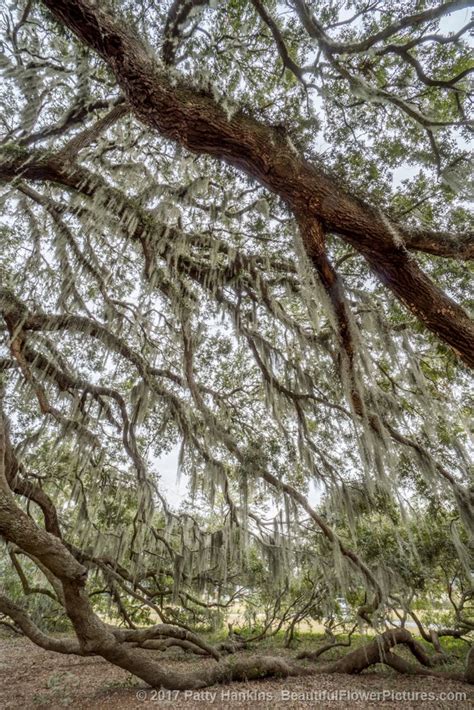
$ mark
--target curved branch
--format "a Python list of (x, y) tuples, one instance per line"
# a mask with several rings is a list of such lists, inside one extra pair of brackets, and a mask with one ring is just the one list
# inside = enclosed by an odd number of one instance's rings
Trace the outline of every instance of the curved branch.
[(85, 655), (82, 650), (77, 640), (64, 638), (57, 638), (46, 635), (34, 624), (24, 610), (7, 597), (0, 588), (0, 613), (4, 614), (12, 619), (25, 635), (35, 644), (46, 650), (66, 654)]
[(165, 64), (169, 65), (174, 63), (179, 42), (182, 35), (183, 28), (187, 21), (193, 10), (208, 4), (209, 0), (174, 0), (168, 12), (164, 29), (164, 39), (162, 49), (162, 57)]
[(425, 11), (410, 15), (406, 15), (397, 21), (376, 33), (357, 42), (338, 42), (330, 39), (316, 19), (312, 17), (304, 0), (293, 0), (293, 3), (301, 13), (302, 18), (311, 18), (319, 30), (320, 40), (330, 53), (347, 54), (365, 52), (376, 44), (394, 35), (399, 33), (406, 28), (410, 28), (433, 21), (458, 10), (468, 7), (472, 7), (473, 3), (472, 0), (452, 0)]
[(279, 55), (284, 67), (290, 71), (305, 87), (306, 83), (303, 77), (303, 72), (301, 67), (297, 65), (295, 61), (291, 58), (280, 30), (261, 0), (251, 0), (252, 3), (257, 13), (270, 30), (274, 39)]
[[(462, 308), (437, 287), (410, 257), (405, 247), (394, 239), (393, 231), (377, 210), (345, 193), (333, 179), (306, 162), (278, 131), (240, 112), (230, 118), (210, 93), (192, 88), (189, 83), (171, 76), (159, 68), (142, 43), (108, 14), (84, 0), (43, 0), (44, 4), (86, 44), (96, 50), (111, 67), (135, 115), (147, 125), (195, 152), (212, 155), (240, 169), (282, 197), (295, 213), (305, 212), (320, 221), (326, 229), (341, 236), (362, 253), (377, 276), (425, 326), (450, 345), (465, 363), (474, 368), (474, 324)], [(466, 4), (457, 2), (448, 5), (459, 7)]]

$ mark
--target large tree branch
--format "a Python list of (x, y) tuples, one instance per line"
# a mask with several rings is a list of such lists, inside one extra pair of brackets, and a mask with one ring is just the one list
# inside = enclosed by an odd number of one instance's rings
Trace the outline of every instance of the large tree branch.
[(144, 46), (125, 26), (118, 23), (108, 14), (85, 0), (43, 0), (45, 5), (86, 44), (97, 51), (110, 66), (135, 115), (142, 121), (166, 137), (179, 142), (191, 151), (212, 155), (240, 169), (279, 195), (296, 214), (304, 214), (319, 220), (325, 229), (340, 235), (362, 253), (377, 276), (428, 328), (452, 347), (466, 364), (474, 368), (474, 325), (463, 309), (433, 284), (410, 256), (403, 244), (404, 230), (399, 234), (381, 213), (342, 190), (335, 180), (303, 159), (295, 150), (291, 143), (276, 130), (239, 111), (232, 117), (216, 102), (211, 93), (194, 88), (161, 67)]
[(451, 258), (463, 260), (474, 260), (474, 233), (466, 233), (457, 235), (447, 232), (433, 232), (420, 229), (405, 233), (405, 245), (408, 250), (427, 253), (435, 256)]
[(6, 418), (3, 413), (2, 393), (0, 393), (0, 534), (9, 542), (13, 543), (23, 550), (37, 558), (58, 578), (84, 586), (87, 574), (87, 570), (75, 560), (56, 536), (39, 528), (31, 518), (16, 505), (7, 477), (7, 468), (8, 464)]
[(472, 0), (453, 0), (441, 4), (433, 8), (411, 15), (405, 15), (399, 20), (389, 25), (380, 31), (357, 42), (338, 42), (333, 40), (327, 35), (322, 26), (312, 15), (304, 0), (292, 0), (305, 23), (311, 18), (313, 26), (317, 26), (320, 41), (330, 53), (345, 54), (365, 52), (376, 44), (397, 34), (408, 28), (431, 22), (456, 11), (473, 5)]
[[(0, 181), (10, 182), (20, 178), (31, 181), (52, 182), (92, 198), (98, 192), (102, 193), (104, 203), (117, 201), (116, 216), (125, 219), (132, 210), (138, 218), (137, 226), (129, 236), (140, 241), (146, 229), (144, 225), (154, 219), (152, 212), (145, 209), (109, 184), (101, 177), (74, 161), (71, 152), (64, 149), (56, 152), (38, 150), (29, 152), (20, 148), (0, 148)], [(469, 232), (457, 234), (444, 231), (435, 231), (419, 228), (409, 229), (393, 222), (393, 230), (397, 229), (408, 251), (425, 253), (440, 257), (462, 260), (474, 260), (474, 234)], [(42, 205), (48, 207), (48, 201), (45, 197), (19, 188)], [(291, 270), (293, 264), (281, 260), (281, 269)], [(195, 240), (213, 239), (203, 234), (197, 234)], [(124, 108), (117, 113), (127, 113)], [(222, 249), (227, 246), (223, 242)], [(170, 233), (174, 236), (174, 229)]]

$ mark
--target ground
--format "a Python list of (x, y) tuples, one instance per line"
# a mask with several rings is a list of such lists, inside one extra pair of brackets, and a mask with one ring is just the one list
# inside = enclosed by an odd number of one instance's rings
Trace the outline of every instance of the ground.
[[(51, 710), (68, 706), (87, 709), (110, 708), (125, 710), (148, 707), (192, 710), (210, 707), (223, 710), (229, 708), (278, 709), (327, 707), (331, 708), (376, 707), (405, 709), (422, 707), (427, 710), (443, 708), (466, 708), (474, 706), (474, 687), (463, 683), (428, 677), (405, 677), (381, 669), (358, 676), (334, 675), (316, 675), (312, 677), (269, 680), (212, 687), (196, 694), (153, 691), (128, 673), (113, 667), (101, 659), (66, 656), (44, 651), (23, 638), (0, 638), (0, 709), (11, 710), (18, 708), (47, 708)], [(213, 660), (199, 660), (179, 652), (167, 652), (166, 662), (175, 667), (200, 663), (213, 663)]]

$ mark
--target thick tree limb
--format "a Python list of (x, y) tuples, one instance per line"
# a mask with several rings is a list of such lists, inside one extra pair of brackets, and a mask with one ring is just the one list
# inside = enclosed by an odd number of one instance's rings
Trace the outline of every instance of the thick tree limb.
[(445, 257), (464, 260), (474, 260), (474, 234), (470, 233), (456, 235), (446, 232), (427, 232), (420, 230), (413, 230), (405, 235), (405, 245), (408, 250), (418, 251), (441, 257)]
[(116, 638), (122, 641), (142, 643), (146, 641), (160, 637), (172, 638), (187, 642), (199, 648), (217, 660), (221, 657), (214, 647), (204, 641), (195, 634), (184, 629), (168, 624), (157, 624), (157, 625), (141, 629), (120, 629), (114, 628), (113, 632)]
[(397, 232), (377, 210), (344, 192), (334, 180), (308, 163), (296, 153), (293, 146), (275, 130), (240, 112), (230, 118), (209, 93), (195, 89), (161, 68), (138, 39), (106, 13), (84, 0), (43, 0), (45, 5), (86, 44), (97, 51), (110, 66), (135, 115), (146, 124), (192, 151), (212, 155), (240, 169), (280, 196), (296, 214), (303, 213), (320, 221), (325, 229), (340, 235), (362, 253), (377, 276), (427, 328), (450, 345), (467, 365), (474, 367), (474, 325), (464, 310), (432, 283), (410, 256), (403, 244), (404, 230)]

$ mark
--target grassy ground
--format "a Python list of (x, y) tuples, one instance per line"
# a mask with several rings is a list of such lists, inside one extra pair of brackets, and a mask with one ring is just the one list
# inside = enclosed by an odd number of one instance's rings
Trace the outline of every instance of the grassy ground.
[[(162, 708), (247, 708), (278, 709), (327, 707), (332, 708), (372, 707), (395, 708), (472, 708), (474, 701), (474, 688), (463, 683), (436, 678), (400, 676), (382, 666), (374, 668), (358, 676), (334, 675), (316, 675), (312, 677), (269, 680), (209, 688), (198, 693), (174, 693), (155, 691), (145, 688), (142, 682), (125, 672), (111, 666), (101, 659), (67, 656), (46, 652), (36, 647), (26, 639), (3, 636), (0, 640), (0, 708), (56, 708), (67, 707), (95, 709), (113, 707), (119, 710), (150, 706)], [(266, 655), (291, 655), (306, 648), (313, 650), (324, 641), (322, 635), (309, 633), (300, 635), (296, 649), (283, 649), (281, 636), (265, 640), (257, 648), (243, 653), (260, 653)], [(162, 656), (164, 664), (176, 669), (187, 669), (206, 666), (215, 662), (209, 659), (200, 659), (178, 651), (168, 651)], [(449, 640), (443, 644), (453, 655), (448, 670), (462, 670), (468, 644), (455, 640)], [(323, 655), (324, 661), (346, 653), (347, 648), (336, 648)], [(351, 648), (362, 645), (369, 637), (355, 636)]]

